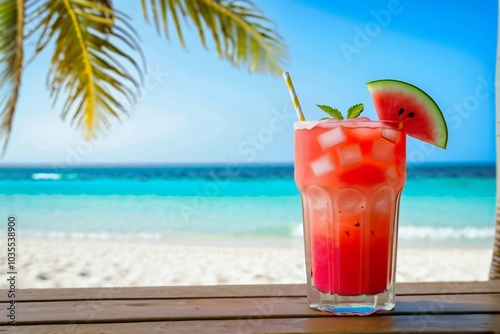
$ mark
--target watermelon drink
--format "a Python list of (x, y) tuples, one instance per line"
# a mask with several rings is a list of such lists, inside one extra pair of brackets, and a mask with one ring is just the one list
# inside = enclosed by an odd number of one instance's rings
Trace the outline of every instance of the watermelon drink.
[(297, 122), (295, 128), (295, 181), (302, 195), (303, 217), (306, 230), (312, 284), (318, 291), (330, 294), (353, 295), (368, 294), (373, 295), (386, 291), (393, 283), (399, 200), (405, 181), (405, 132), (379, 122), (355, 119), (344, 121)]
[(406, 176), (405, 133), (395, 125), (364, 119), (355, 119), (344, 121), (331, 120), (312, 122), (295, 122), (295, 180), (302, 197), (307, 271), (311, 287), (323, 294), (350, 296), (373, 295), (383, 293), (392, 287), (394, 281), (397, 237), (397, 221), (400, 195), (404, 185)]
[[(373, 121), (359, 115), (363, 109), (362, 103), (348, 109), (346, 121), (338, 110), (324, 105), (317, 105), (332, 117), (316, 121), (301, 121), (294, 123), (295, 150), (294, 177), (301, 196), (302, 205), (309, 306), (315, 309), (337, 314), (367, 315), (380, 310), (392, 310), (395, 306), (395, 280), (399, 202), (406, 178), (406, 134), (436, 146), (445, 148), (448, 137), (446, 123), (440, 110), (432, 99), (424, 92), (415, 86), (398, 80), (377, 80), (367, 84), (380, 121)], [(299, 116), (303, 116), (300, 108), (296, 108)]]

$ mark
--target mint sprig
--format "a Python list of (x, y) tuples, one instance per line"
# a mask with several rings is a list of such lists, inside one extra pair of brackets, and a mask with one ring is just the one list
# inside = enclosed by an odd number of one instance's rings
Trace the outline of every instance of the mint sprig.
[[(343, 117), (341, 113), (338, 109), (325, 105), (316, 105), (330, 116), (332, 118), (334, 118), (338, 120), (343, 120)], [(327, 116), (326, 118), (328, 118)]]
[(364, 109), (364, 105), (362, 104), (357, 104), (350, 107), (347, 112), (347, 118), (349, 119), (358, 117), (363, 111)]
[[(342, 114), (338, 109), (325, 105), (315, 105), (318, 107), (328, 114), (331, 117), (325, 117), (319, 120), (322, 120), (332, 118), (339, 120), (343, 120), (344, 118)], [(347, 119), (350, 119), (358, 117), (363, 111), (364, 109), (364, 104), (360, 103), (362, 104), (356, 104), (350, 107), (347, 112)]]

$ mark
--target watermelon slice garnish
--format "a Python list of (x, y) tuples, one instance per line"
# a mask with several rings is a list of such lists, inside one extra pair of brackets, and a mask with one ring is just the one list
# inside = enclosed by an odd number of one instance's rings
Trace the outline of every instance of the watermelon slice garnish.
[(418, 139), (442, 148), (446, 148), (448, 137), (447, 126), (441, 111), (433, 99), (426, 93), (419, 88), (411, 84), (397, 80), (388, 79), (369, 82), (367, 85), (373, 101), (377, 113), (380, 120), (394, 121), (402, 123), (405, 130), (408, 135)]

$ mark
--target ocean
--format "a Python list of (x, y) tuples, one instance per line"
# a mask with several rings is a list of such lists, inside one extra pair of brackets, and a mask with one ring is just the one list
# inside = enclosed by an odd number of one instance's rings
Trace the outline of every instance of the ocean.
[[(0, 212), (5, 215), (15, 215), (19, 238), (40, 237), (85, 239), (154, 240), (171, 239), (180, 236), (194, 235), (207, 239), (247, 237), (257, 239), (301, 240), (301, 206), (299, 193), (294, 183), (292, 165), (252, 165), (228, 165), (160, 166), (94, 166), (73, 168), (57, 167), (0, 167)], [(412, 166), (408, 171), (408, 178), (401, 198), (399, 240), (400, 247), (411, 246), (492, 246), (494, 234), (495, 199), (496, 184), (495, 166)]]

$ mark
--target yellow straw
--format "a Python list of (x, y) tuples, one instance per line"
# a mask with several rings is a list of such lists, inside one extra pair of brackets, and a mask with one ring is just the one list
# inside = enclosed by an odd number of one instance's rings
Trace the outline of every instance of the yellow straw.
[(288, 72), (284, 72), (283, 75), (284, 78), (291, 97), (296, 112), (299, 119), (299, 121), (305, 121), (305, 118), (303, 113), (297, 96), (290, 76)]

